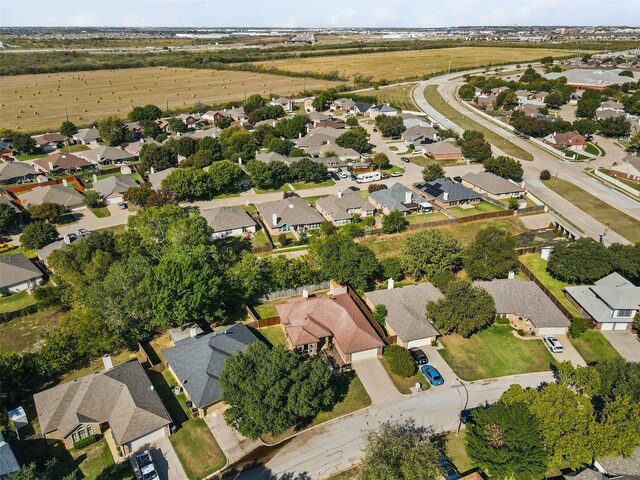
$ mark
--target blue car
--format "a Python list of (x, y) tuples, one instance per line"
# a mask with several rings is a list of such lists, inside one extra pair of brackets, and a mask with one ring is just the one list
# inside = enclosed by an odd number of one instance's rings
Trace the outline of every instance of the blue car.
[(445, 382), (442, 377), (436, 368), (430, 365), (424, 365), (420, 367), (420, 370), (425, 377), (432, 385), (437, 386), (441, 385)]

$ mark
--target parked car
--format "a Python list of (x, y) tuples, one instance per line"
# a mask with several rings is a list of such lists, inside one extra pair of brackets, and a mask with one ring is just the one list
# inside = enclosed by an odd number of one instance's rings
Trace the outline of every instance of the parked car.
[(443, 476), (445, 480), (457, 480), (461, 478), (461, 475), (457, 468), (447, 459), (441, 459), (439, 463), (440, 468)]
[(373, 128), (373, 132), (378, 132), (378, 129), (377, 128)]
[(91, 234), (91, 233), (88, 229), (84, 228), (80, 228), (77, 233), (79, 236), (84, 237), (85, 237)]
[(408, 349), (408, 350), (414, 361), (417, 365), (425, 365), (428, 363), (428, 359), (426, 355), (420, 348), (416, 347), (412, 347)]
[(349, 174), (345, 172), (342, 172), (342, 171), (338, 173), (338, 175), (339, 177), (344, 179), (349, 178)]
[(382, 179), (386, 179), (390, 177), (389, 176), (387, 173), (382, 173), (381, 176)]
[(122, 210), (127, 208), (127, 204), (124, 202), (120, 202), (116, 204), (118, 205), (117, 206)]
[(436, 368), (430, 365), (423, 365), (420, 370), (427, 380), (434, 386), (438, 386), (444, 384), (444, 380)]
[(407, 157), (401, 157), (401, 161), (407, 163), (411, 162), (409, 161), (411, 160)]
[(403, 173), (398, 171), (391, 173), (391, 177), (399, 177), (403, 175)]
[(9, 251), (13, 249), (14, 247), (14, 245), (10, 243), (4, 243), (0, 244), (0, 253)]
[(153, 459), (149, 450), (145, 450), (135, 455), (136, 464), (139, 470), (139, 477), (143, 480), (153, 480), (159, 478), (153, 462)]
[(545, 336), (544, 339), (545, 344), (546, 344), (552, 353), (563, 353), (564, 351), (563, 345), (562, 345), (556, 337), (550, 336)]

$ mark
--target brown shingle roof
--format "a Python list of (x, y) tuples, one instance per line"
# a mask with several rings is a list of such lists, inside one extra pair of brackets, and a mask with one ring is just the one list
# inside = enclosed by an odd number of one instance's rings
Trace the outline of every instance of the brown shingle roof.
[[(47, 172), (57, 170), (73, 170), (91, 166), (92, 164), (88, 161), (73, 154), (57, 152), (46, 157), (35, 160), (34, 163), (40, 167), (42, 171)], [(51, 169), (49, 164), (51, 164)]]

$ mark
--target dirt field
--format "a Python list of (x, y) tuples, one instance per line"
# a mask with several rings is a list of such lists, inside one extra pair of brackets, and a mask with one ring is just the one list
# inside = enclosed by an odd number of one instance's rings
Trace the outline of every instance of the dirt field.
[(168, 103), (169, 108), (193, 105), (198, 102), (211, 103), (241, 100), (254, 93), (279, 96), (299, 93), (304, 89), (318, 89), (337, 85), (337, 82), (298, 78), (246, 72), (151, 67), (147, 68), (59, 73), (0, 77), (0, 127), (33, 131), (55, 130), (65, 118), (65, 109), (68, 110), (69, 119), (78, 125), (87, 125), (98, 119), (114, 114), (124, 117), (135, 105), (155, 104), (164, 109)]
[(364, 76), (371, 76), (376, 80), (385, 79), (393, 83), (398, 79), (418, 77), (430, 73), (447, 70), (451, 60), (451, 69), (496, 63), (531, 61), (546, 56), (566, 56), (570, 54), (567, 50), (535, 48), (456, 47), (443, 49), (406, 51), (298, 59), (279, 60), (261, 63), (267, 66), (273, 66), (280, 69), (301, 72), (305, 71), (326, 73), (337, 70), (341, 76), (352, 77), (358, 73)]

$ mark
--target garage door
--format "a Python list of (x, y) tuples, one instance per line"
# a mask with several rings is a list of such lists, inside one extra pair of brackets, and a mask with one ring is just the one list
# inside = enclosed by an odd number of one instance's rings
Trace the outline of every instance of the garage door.
[(150, 433), (144, 436), (129, 442), (130, 447), (133, 452), (150, 443), (156, 440), (165, 436), (164, 427), (158, 430)]
[(627, 323), (615, 323), (614, 326), (614, 330), (627, 330), (629, 324)]
[(613, 330), (614, 328), (614, 323), (602, 323), (601, 326), (601, 330), (606, 331)]
[(549, 327), (545, 328), (542, 328), (538, 329), (538, 335), (542, 336), (547, 335), (563, 335), (567, 333), (567, 328), (565, 327)]
[(370, 350), (366, 350), (361, 352), (353, 353), (351, 356), (352, 363), (354, 361), (369, 359), (378, 357), (377, 356), (377, 349), (372, 349)]
[(429, 337), (427, 338), (420, 339), (409, 341), (407, 344), (407, 349), (414, 347), (430, 346), (435, 337)]
[(118, 196), (120, 197), (115, 197), (106, 199), (105, 202), (108, 206), (110, 204), (115, 204), (123, 201), (124, 200), (122, 196)]

